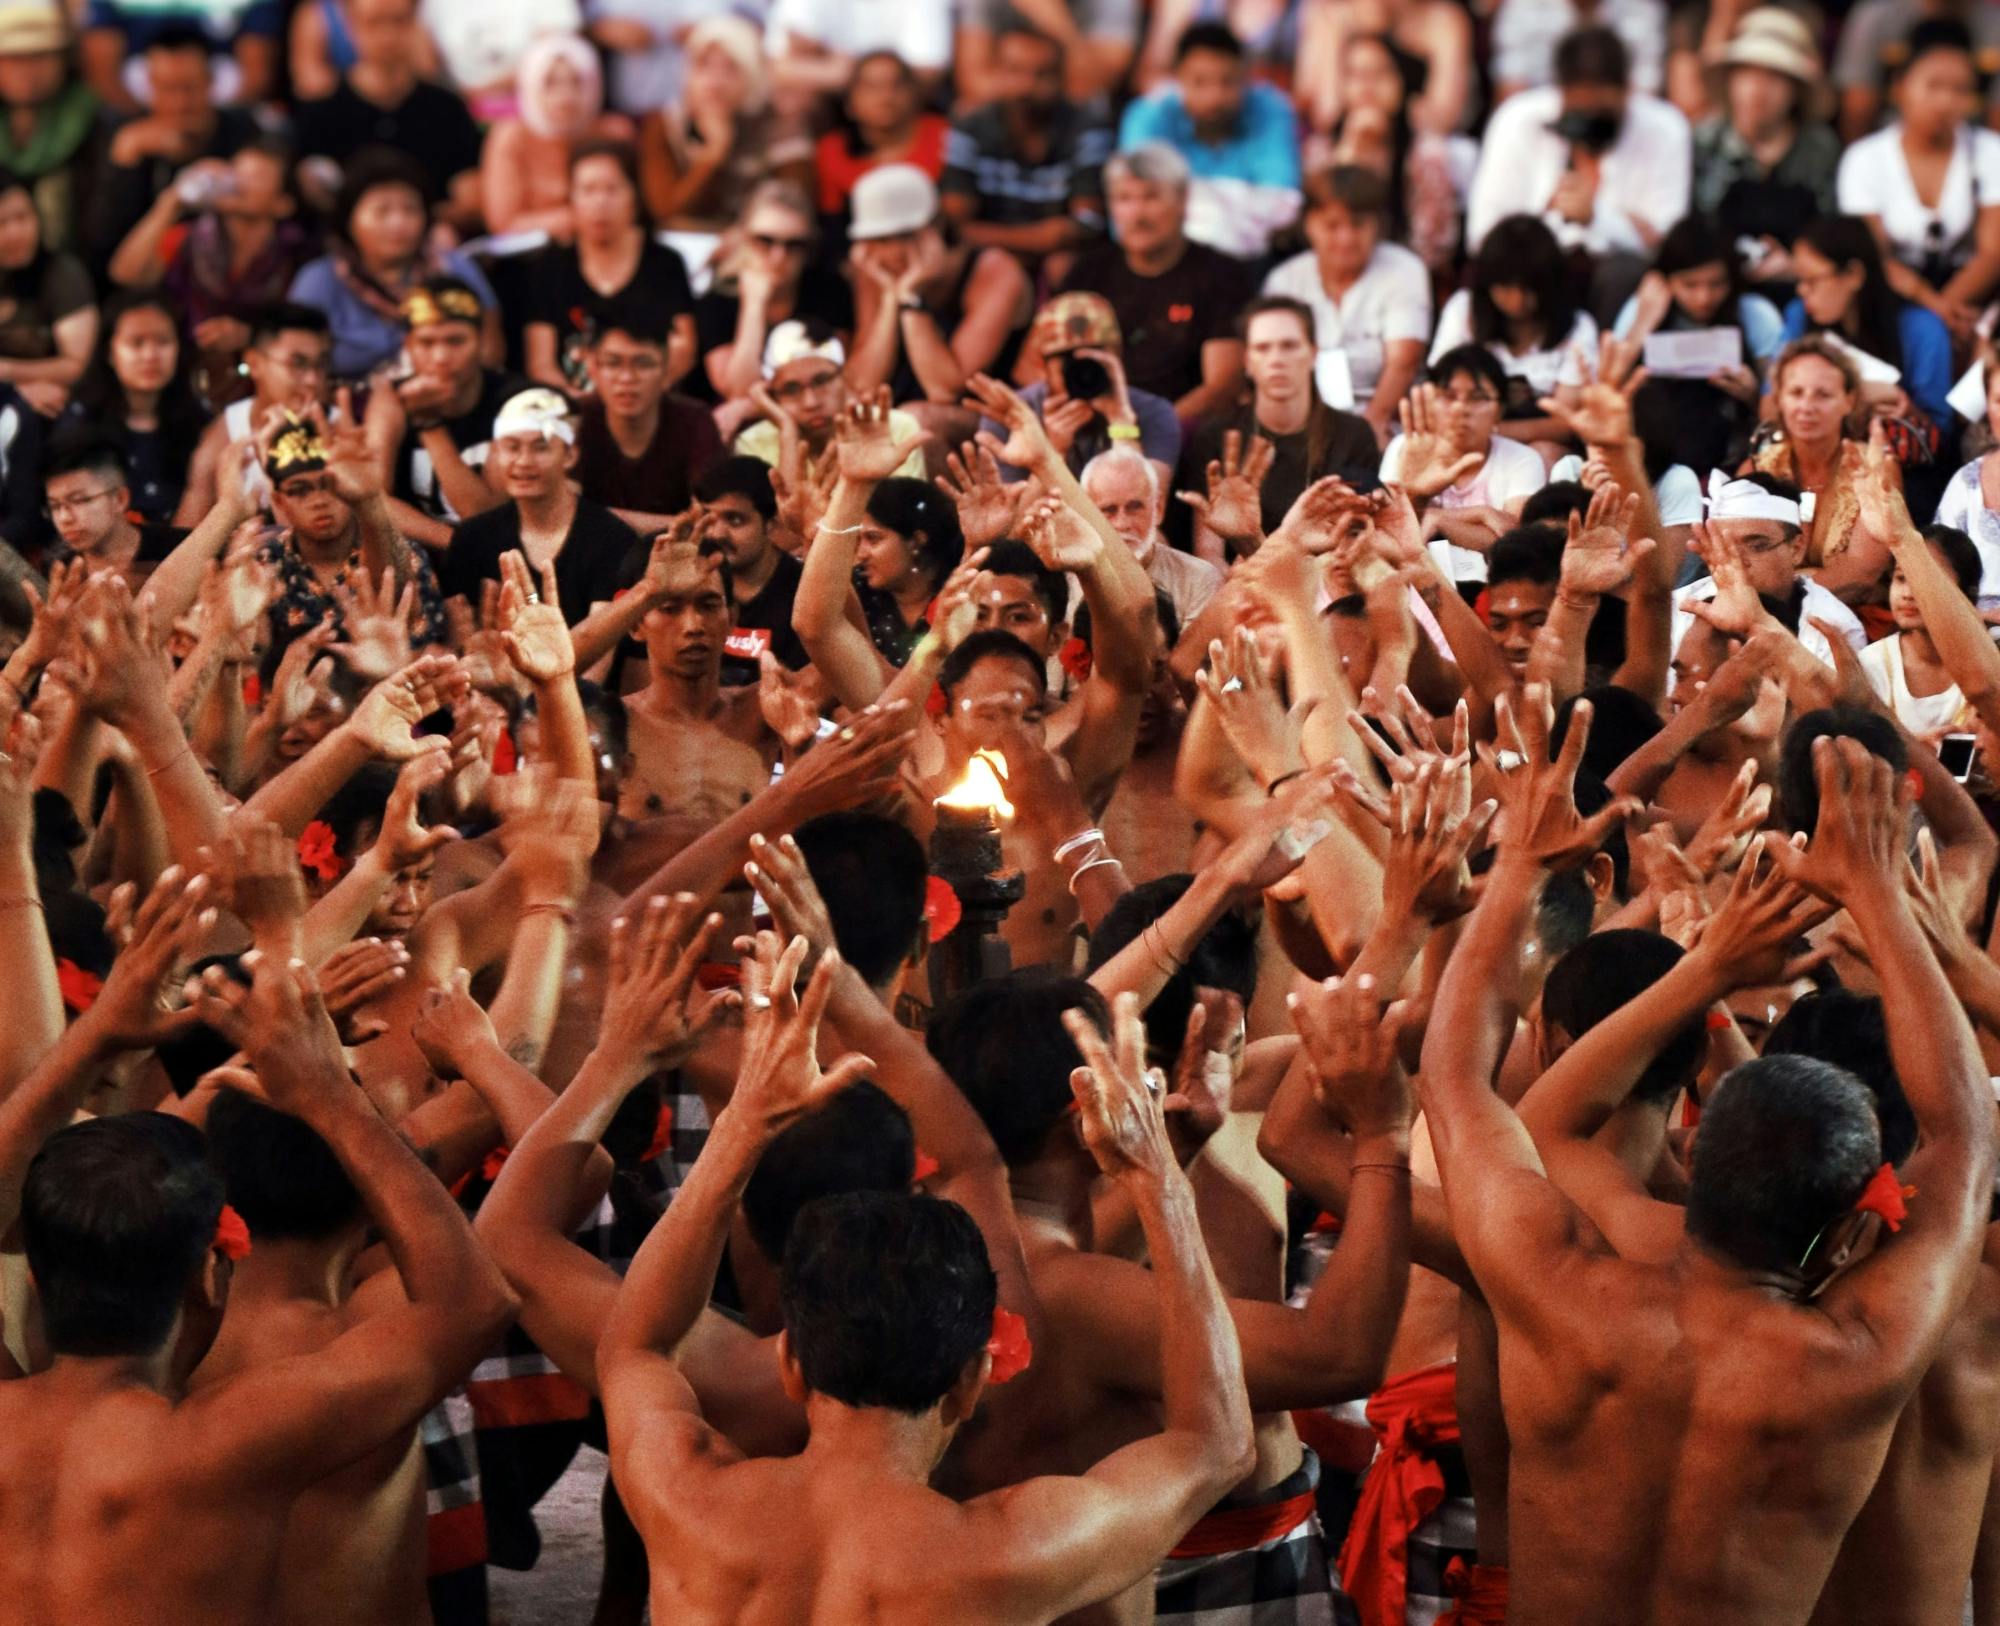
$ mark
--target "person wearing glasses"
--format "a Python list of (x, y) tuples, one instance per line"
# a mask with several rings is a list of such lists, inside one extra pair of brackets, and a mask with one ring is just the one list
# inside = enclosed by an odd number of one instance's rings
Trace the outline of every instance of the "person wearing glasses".
[(2000, 134), (1976, 124), (1982, 78), (1966, 25), (1954, 18), (1932, 18), (1914, 27), (1892, 97), (1899, 117), (1891, 126), (1854, 144), (1843, 157), (1836, 182), (1840, 209), (1867, 220), (1887, 254), (1889, 280), (1901, 296), (1937, 313), (1961, 342), (1969, 339), (1981, 310), (2000, 283)]
[(669, 334), (656, 305), (623, 306), (608, 311), (585, 354), (593, 389), (578, 411), (576, 481), (585, 495), (604, 504), (644, 535), (661, 529), (691, 502), (695, 478), (721, 455), (722, 445), (711, 414), (701, 403), (667, 389)]
[[(283, 302), (266, 306), (253, 315), (242, 367), (251, 387), (251, 394), (228, 405), (205, 429), (195, 451), (174, 523), (190, 529), (211, 511), (217, 499), (217, 462), (229, 447), (248, 441), (275, 408), (297, 411), (330, 403), (332, 337), (328, 316), (312, 306)], [(245, 496), (261, 507), (267, 504), (270, 485), (260, 464), (245, 469)]]
[[(734, 451), (780, 465), (785, 429), (795, 430), (807, 459), (818, 459), (833, 442), (836, 422), (850, 399), (844, 372), (848, 354), (841, 338), (824, 324), (807, 319), (783, 322), (771, 331), (764, 352), (762, 384), (751, 392), (754, 404), (765, 416), (735, 437)], [(895, 439), (905, 440), (921, 432), (916, 417), (896, 409), (889, 414)], [(926, 475), (924, 453), (919, 447), (895, 471), (896, 476), (922, 479)]]
[(690, 391), (708, 400), (743, 403), (760, 378), (767, 337), (776, 326), (795, 317), (813, 317), (846, 336), (854, 323), (852, 292), (844, 278), (813, 263), (817, 225), (810, 200), (802, 189), (777, 179), (759, 185), (745, 202), (735, 226), (717, 252), (713, 285), (695, 304), (697, 347), (704, 363), (689, 380)]
[(56, 535), (45, 561), (50, 565), (81, 557), (92, 572), (106, 569), (119, 571), (135, 589), (187, 534), (178, 527), (131, 518), (131, 495), (125, 463), (116, 445), (105, 437), (79, 434), (54, 445), (42, 463), (44, 510)]

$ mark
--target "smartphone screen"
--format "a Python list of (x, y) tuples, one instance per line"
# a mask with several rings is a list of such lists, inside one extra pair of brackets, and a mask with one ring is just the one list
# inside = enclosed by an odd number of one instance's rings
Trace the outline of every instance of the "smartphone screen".
[(1940, 743), (1939, 754), (1941, 763), (1956, 780), (1962, 783), (1969, 777), (1976, 756), (1976, 737), (1968, 733), (1947, 734)]

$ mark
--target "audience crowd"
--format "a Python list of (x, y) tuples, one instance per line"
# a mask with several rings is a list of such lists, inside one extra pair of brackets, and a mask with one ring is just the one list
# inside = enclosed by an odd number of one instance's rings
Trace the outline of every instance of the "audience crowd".
[[(492, 1571), (562, 1564), (594, 1622), (1158, 1622), (1234, 1626), (2000, 1626), (2000, 914), (2000, 5), (1974, 0), (203, 0), (0, 0), (0, 959), (16, 967), (0, 1062), (0, 1622), (484, 1623)], [(536, 1506), (584, 1451), (608, 1455), (599, 1540), (544, 1550)]]

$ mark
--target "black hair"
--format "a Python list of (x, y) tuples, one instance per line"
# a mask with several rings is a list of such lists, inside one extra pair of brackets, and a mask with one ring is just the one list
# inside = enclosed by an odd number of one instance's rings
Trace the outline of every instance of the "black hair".
[(1565, 526), (1571, 513), (1581, 516), (1587, 513), (1593, 494), (1580, 480), (1549, 481), (1526, 498), (1520, 514), (1520, 524)]
[[(1830, 262), (1837, 271), (1859, 264), (1865, 278), (1852, 303), (1855, 327), (1851, 333), (1837, 327), (1833, 328), (1864, 351), (1900, 368), (1903, 364), (1900, 325), (1905, 303), (1889, 283), (1879, 243), (1866, 221), (1854, 215), (1834, 214), (1819, 217), (1804, 228), (1797, 240)], [(1806, 313), (1806, 332), (1829, 331), (1825, 325), (1816, 322)]]
[(1015, 658), (1033, 673), (1037, 690), (1045, 695), (1047, 686), (1047, 663), (1017, 636), (1000, 628), (987, 628), (974, 632), (954, 648), (941, 664), (937, 679), (938, 686), (948, 702), (974, 666), (984, 658)]
[(928, 481), (909, 477), (891, 477), (877, 483), (865, 507), (868, 518), (911, 543), (916, 566), (929, 576), (934, 593), (961, 561), (965, 550), (956, 506)]
[(1560, 579), (1561, 557), (1565, 540), (1564, 533), (1551, 525), (1523, 524), (1505, 533), (1493, 543), (1488, 556), (1488, 586), (1498, 586), (1508, 581), (1523, 580), (1552, 587)]
[(1470, 323), (1473, 340), (1487, 347), (1508, 340), (1508, 320), (1493, 301), (1491, 290), (1498, 286), (1519, 287), (1533, 293), (1536, 303), (1532, 322), (1540, 329), (1539, 348), (1551, 350), (1568, 342), (1580, 305), (1570, 263), (1550, 228), (1536, 215), (1512, 215), (1497, 222), (1482, 241), (1469, 267)]
[(898, 821), (867, 811), (841, 811), (814, 818), (799, 827), (794, 837), (827, 908), (840, 954), (872, 987), (887, 985), (912, 951), (924, 921), (928, 865), (922, 844)]
[(824, 1197), (806, 1206), (791, 1230), (781, 1273), (781, 1299), (790, 1346), (809, 1390), (854, 1407), (879, 1407), (919, 1416), (938, 1403), (986, 1348), (992, 1333), (998, 1286), (981, 1233), (965, 1210), (954, 1203), (923, 1195), (867, 1192)]
[(1587, 939), (1594, 923), (1595, 899), (1580, 868), (1555, 872), (1549, 876), (1536, 909), (1536, 939), (1546, 963), (1554, 964)]
[[(33, 195), (33, 185), (24, 175), (9, 167), (0, 164), (0, 198), (17, 190), (29, 193), (31, 200)], [(42, 231), (38, 213), (37, 217), (38, 243), (38, 256), (47, 253), (46, 232)]]
[(1717, 409), (1714, 387), (1703, 380), (1651, 378), (1642, 383), (1632, 397), (1633, 430), (1641, 448), (1647, 480), (1655, 486), (1669, 469), (1678, 463), (1694, 471), (1727, 466), (1736, 424), (1729, 412)]
[(746, 500), (766, 523), (774, 519), (777, 512), (776, 498), (771, 483), (771, 465), (757, 457), (745, 455), (726, 455), (710, 463), (694, 480), (693, 495), (700, 503), (711, 504), (726, 496), (738, 496)]
[(216, 1095), (206, 1121), (209, 1159), (224, 1183), (228, 1202), (239, 1212), (253, 1238), (324, 1240), (353, 1224), (365, 1211), (360, 1194), (323, 1136), (303, 1121), (234, 1088), (222, 1088)]
[(908, 1193), (914, 1178), (916, 1145), (907, 1113), (876, 1085), (862, 1081), (835, 1095), (786, 1128), (763, 1151), (740, 1200), (745, 1221), (758, 1248), (775, 1264), (784, 1259), (794, 1224), (801, 1210), (821, 1198), (857, 1192)]
[(1485, 344), (1469, 343), (1450, 348), (1426, 368), (1427, 380), (1441, 388), (1447, 387), (1458, 376), (1468, 376), (1485, 385), (1504, 403), (1507, 393), (1507, 376), (1501, 361)]
[(1903, 735), (1892, 721), (1871, 710), (1846, 704), (1807, 712), (1794, 719), (1782, 736), (1777, 778), (1778, 808), (1788, 830), (1811, 832), (1818, 822), (1819, 796), (1814, 759), (1814, 741), (1823, 736), (1854, 738), (1901, 775), (1909, 764)]
[[(204, 1022), (194, 1021), (162, 1041), (153, 1052), (176, 1097), (188, 1097), (204, 1075), (226, 1064), (239, 1050), (235, 1042)], [(199, 978), (210, 968), (219, 968), (242, 988), (250, 987), (250, 974), (241, 967), (241, 954), (219, 954), (200, 958), (188, 966), (188, 977)]]
[(1921, 533), (1924, 540), (1942, 553), (1946, 563), (1964, 596), (1976, 604), (1984, 568), (1978, 549), (1966, 532), (1956, 527), (1938, 523), (1925, 527)]
[(372, 145), (358, 153), (349, 164), (338, 192), (330, 223), (335, 234), (351, 244), (351, 221), (356, 208), (369, 192), (384, 186), (399, 186), (414, 192), (426, 214), (434, 201), (429, 173), (415, 160), (397, 149)]
[(988, 575), (1017, 577), (1028, 581), (1033, 591), (1045, 608), (1050, 625), (1055, 627), (1064, 620), (1069, 601), (1069, 579), (1065, 572), (1048, 567), (1027, 543), (1015, 538), (1003, 538), (989, 545), (987, 562), (983, 568)]
[(920, 114), (922, 110), (920, 86), (915, 70), (896, 50), (884, 48), (863, 52), (854, 59), (850, 74), (833, 114), (836, 127), (851, 158), (859, 160), (869, 157), (874, 150), (866, 145), (863, 132), (851, 111), (851, 99), (860, 76), (867, 67), (879, 62), (889, 62), (899, 69), (906, 90), (912, 92)]
[(1302, 323), (1308, 345), (1316, 343), (1316, 318), (1310, 306), (1293, 296), (1278, 294), (1261, 295), (1245, 304), (1239, 312), (1234, 325), (1238, 337), (1247, 340), (1249, 325), (1257, 317), (1264, 314), (1281, 313), (1293, 316)]
[(1686, 1229), (1692, 1238), (1748, 1269), (1798, 1269), (1823, 1229), (1851, 1210), (1883, 1159), (1878, 1124), (1869, 1092), (1850, 1072), (1818, 1058), (1791, 1054), (1754, 1059), (1729, 1071), (1704, 1107), (1686, 1206)]
[(1608, 27), (1592, 25), (1572, 29), (1558, 40), (1554, 53), (1554, 77), (1558, 86), (1586, 85), (1628, 88), (1631, 81), (1631, 62), (1629, 50), (1618, 33)]
[(208, 1163), (202, 1132), (182, 1119), (154, 1112), (134, 1112), (84, 1121), (61, 1130), (47, 1141), (29, 1165), (22, 1195), (21, 1222), (27, 1260), (37, 1288), (48, 1343), (56, 1355), (133, 1356), (155, 1353), (170, 1335), (185, 1292), (212, 1244), (224, 1200), (222, 1183)]
[[(1573, 1042), (1619, 1011), (1668, 974), (1684, 956), (1684, 950), (1670, 938), (1651, 930), (1613, 929), (1591, 935), (1553, 964), (1541, 991), (1543, 1018), (1561, 1027)], [(1632, 1098), (1645, 1104), (1665, 1107), (1694, 1078), (1704, 1055), (1707, 1034), (1702, 1016), (1684, 1023), (1659, 1050), (1632, 1089)]]
[[(1390, 35), (1383, 33), (1350, 34), (1340, 46), (1343, 58), (1357, 46), (1371, 45), (1386, 53), (1403, 88), (1403, 96), (1389, 117), (1387, 175), (1390, 180), (1388, 205), (1384, 225), (1385, 235), (1398, 242), (1407, 240), (1409, 220), (1405, 195), (1408, 190), (1408, 162), (1416, 138), (1410, 114), (1411, 105), (1421, 97), (1428, 82), (1429, 67), (1425, 59), (1403, 49)], [(1337, 147), (1344, 130), (1347, 112), (1345, 108), (1329, 135)]]
[(260, 306), (250, 320), (250, 348), (263, 348), (284, 332), (299, 331), (330, 337), (330, 320), (324, 311), (312, 306), (286, 301), (279, 301)]
[(157, 289), (119, 289), (103, 299), (97, 340), (88, 364), (76, 387), (74, 400), (82, 415), (99, 434), (124, 448), (132, 432), (128, 424), (129, 401), (112, 363), (112, 347), (120, 319), (138, 310), (156, 310), (168, 318), (176, 347), (173, 371), (162, 390), (156, 407), (162, 464), (178, 481), (190, 462), (207, 420), (192, 383), (191, 344), (182, 336), (179, 312), (168, 295)]
[[(1620, 901), (1630, 897), (1629, 851), (1623, 821), (1613, 821), (1597, 849), (1611, 860), (1613, 893)], [(1579, 814), (1587, 819), (1602, 811), (1615, 798), (1605, 779), (1586, 766), (1578, 765), (1572, 785), (1573, 802)]]
[[(1182, 1046), (1198, 988), (1211, 987), (1235, 993), (1248, 1009), (1256, 990), (1260, 916), (1248, 918), (1234, 910), (1226, 910), (1193, 947), (1184, 965), (1167, 981), (1143, 1012), (1148, 1044), (1157, 1057), (1175, 1058)], [(1180, 901), (1194, 881), (1192, 874), (1180, 873), (1158, 878), (1128, 890), (1113, 903), (1090, 936), (1087, 966), (1094, 973)]]
[(1980, 55), (1969, 28), (1960, 18), (1948, 16), (1924, 17), (1913, 25), (1905, 37), (1902, 56), (1894, 71), (1899, 79), (1924, 56), (1936, 51), (1950, 51), (1964, 56), (1972, 67), (1976, 84), (1982, 91), (1989, 75), (1981, 68)]
[(1004, 1161), (1015, 1164), (1037, 1153), (1072, 1101), (1070, 1074), (1083, 1061), (1060, 1020), (1062, 1011), (1081, 1009), (1102, 1029), (1109, 1031), (1109, 1009), (1102, 995), (1088, 982), (1048, 967), (1032, 967), (974, 984), (938, 1007), (925, 1036), (929, 1052), (979, 1114)]
[[(1154, 590), (1154, 602), (1161, 647), (1169, 653), (1177, 645), (1182, 628), (1179, 614), (1167, 592), (1157, 586)], [(1094, 651), (1092, 620), (1088, 602), (1080, 602), (1071, 625), (1072, 637)]]
[(57, 436), (41, 462), (40, 476), (44, 485), (60, 476), (81, 472), (100, 473), (126, 485), (129, 475), (125, 453), (107, 434), (87, 430)]
[(638, 154), (632, 142), (614, 137), (593, 137), (578, 141), (570, 151), (566, 173), (573, 179), (576, 169), (584, 162), (594, 158), (610, 158), (622, 172), (634, 195), (637, 222), (643, 226), (650, 226), (650, 221), (640, 177), (640, 168)]
[(1187, 25), (1180, 34), (1174, 48), (1172, 62), (1177, 69), (1192, 52), (1204, 50), (1227, 56), (1240, 62), (1244, 59), (1245, 49), (1242, 40), (1227, 23), (1217, 20), (1198, 20)]
[[(1733, 238), (1721, 223), (1709, 216), (1692, 214), (1675, 223), (1662, 237), (1654, 254), (1653, 269), (1669, 276), (1720, 262), (1729, 275), (1731, 299), (1741, 292), (1741, 262)], [(1737, 320), (1733, 302), (1725, 301), (1715, 320), (1718, 325), (1726, 325)]]
[(1587, 688), (1580, 695), (1567, 698), (1556, 711), (1548, 745), (1552, 755), (1562, 748), (1578, 699), (1589, 699), (1593, 707), (1592, 724), (1581, 765), (1607, 781), (1620, 765), (1663, 730), (1664, 724), (1657, 711), (1640, 697), (1617, 685), (1605, 684)]
[(578, 697), (587, 722), (596, 722), (607, 748), (617, 762), (622, 763), (629, 749), (629, 734), (626, 708), (622, 697), (614, 690), (581, 677), (576, 683)]
[(363, 765), (319, 809), (316, 818), (330, 827), (339, 856), (351, 861), (360, 854), (359, 838), (363, 829), (372, 823), (378, 830), (388, 798), (394, 789), (397, 771), (393, 764), (372, 761)]
[(1816, 990), (1797, 999), (1767, 1035), (1761, 1053), (1766, 1057), (1793, 1055), (1814, 1057), (1842, 1068), (1859, 1080), (1874, 1098), (1884, 1161), (1900, 1165), (1914, 1149), (1918, 1134), (1916, 1119), (1901, 1086), (1889, 1044), (1884, 1008), (1880, 996), (1837, 987)]
[(151, 33), (142, 50), (142, 56), (161, 51), (199, 51), (206, 60), (211, 54), (211, 46), (207, 34), (190, 22), (167, 22)]

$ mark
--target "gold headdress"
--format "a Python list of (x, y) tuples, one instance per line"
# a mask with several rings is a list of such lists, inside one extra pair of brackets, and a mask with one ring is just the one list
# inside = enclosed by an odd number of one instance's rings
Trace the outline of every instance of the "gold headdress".
[(433, 285), (421, 285), (411, 290), (403, 301), (402, 314), (405, 325), (411, 330), (451, 320), (459, 320), (478, 326), (483, 322), (483, 308), (476, 294), (462, 285), (444, 283)]
[(286, 413), (286, 425), (273, 442), (266, 463), (266, 472), (274, 485), (293, 475), (314, 472), (326, 466), (327, 450), (314, 422)]

